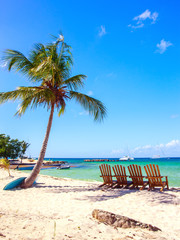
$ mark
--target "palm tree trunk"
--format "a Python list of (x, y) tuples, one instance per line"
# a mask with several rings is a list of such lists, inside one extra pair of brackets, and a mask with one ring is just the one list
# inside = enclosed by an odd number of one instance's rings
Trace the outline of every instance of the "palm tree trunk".
[(41, 150), (38, 160), (31, 173), (29, 177), (25, 179), (25, 180), (21, 185), (22, 188), (26, 188), (31, 187), (38, 175), (41, 169), (43, 162), (46, 151), (48, 141), (51, 128), (52, 124), (54, 109), (54, 103), (51, 108), (51, 110), (47, 127), (46, 133)]

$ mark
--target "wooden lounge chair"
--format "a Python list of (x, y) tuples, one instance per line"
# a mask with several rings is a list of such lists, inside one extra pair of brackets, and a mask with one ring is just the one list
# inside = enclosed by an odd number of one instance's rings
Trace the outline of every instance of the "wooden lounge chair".
[(104, 182), (103, 184), (98, 187), (101, 187), (105, 185), (109, 187), (111, 187), (117, 183), (116, 181), (113, 181), (112, 176), (111, 169), (110, 165), (106, 164), (103, 164), (99, 166), (101, 172), (101, 176), (99, 177), (102, 177)]
[[(159, 166), (154, 164), (153, 165), (149, 164), (149, 165), (144, 166), (147, 176), (149, 183), (149, 189), (147, 190), (155, 189), (153, 188), (157, 186), (161, 187), (160, 191), (162, 192), (166, 185), (168, 190), (169, 189), (168, 180), (167, 176), (166, 176), (161, 176), (159, 168)], [(165, 179), (165, 181), (162, 181), (162, 178), (164, 177)]]
[(126, 187), (132, 184), (132, 181), (127, 181), (127, 177), (125, 167), (121, 165), (116, 165), (112, 167), (115, 175), (114, 176), (116, 177), (117, 181), (117, 185), (120, 187)]
[(136, 165), (132, 164), (133, 165), (128, 166), (128, 169), (130, 174), (130, 178), (132, 178), (133, 185), (132, 188), (136, 188), (134, 187), (139, 188), (137, 187), (141, 186), (140, 190), (143, 190), (146, 186), (148, 183), (148, 181), (145, 181), (143, 180), (144, 176), (142, 175), (141, 166)]

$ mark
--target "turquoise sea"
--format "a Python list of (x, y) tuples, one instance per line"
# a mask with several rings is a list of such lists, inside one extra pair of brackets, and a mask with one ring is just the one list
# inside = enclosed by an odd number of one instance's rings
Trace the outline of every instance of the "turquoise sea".
[[(99, 165), (103, 163), (101, 162), (84, 162), (84, 159), (80, 158), (47, 158), (44, 160), (62, 161), (66, 161), (70, 164), (71, 168), (69, 169), (62, 170), (54, 169), (47, 169), (41, 170), (40, 174), (53, 176), (63, 178), (69, 178), (90, 181), (101, 181), (102, 183), (102, 177), (101, 179), (100, 174)], [(143, 171), (143, 174), (146, 175), (144, 169), (143, 165), (144, 166), (147, 164), (158, 164), (160, 168), (161, 175), (164, 176), (168, 176), (169, 183), (170, 187), (180, 187), (180, 158), (162, 158), (158, 159), (142, 158), (135, 158), (134, 160), (130, 161), (108, 162), (106, 162), (112, 166), (116, 164), (120, 164), (126, 167), (126, 171), (128, 175), (128, 171), (127, 166), (131, 164), (137, 164), (141, 166)], [(113, 160), (119, 160), (114, 158), (113, 158)]]

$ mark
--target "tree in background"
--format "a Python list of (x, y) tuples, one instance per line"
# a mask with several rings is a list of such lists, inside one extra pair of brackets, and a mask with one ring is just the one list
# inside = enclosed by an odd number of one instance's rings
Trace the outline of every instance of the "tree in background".
[(25, 142), (26, 141), (20, 141), (17, 139), (11, 139), (10, 136), (6, 136), (5, 134), (0, 134), (0, 157), (3, 159), (0, 159), (0, 167), (8, 170), (10, 176), (9, 167), (9, 163), (8, 158), (10, 158), (14, 159), (18, 157), (23, 157), (23, 156), (25, 153), (30, 144)]
[(19, 156), (21, 159), (22, 161), (22, 157), (23, 158), (25, 153), (27, 149), (30, 145), (31, 144), (24, 142), (26, 141), (22, 141), (21, 144), (21, 152)]
[(35, 108), (39, 106), (46, 107), (50, 112), (49, 119), (45, 136), (39, 156), (38, 160), (29, 177), (25, 179), (21, 186), (25, 188), (32, 186), (32, 185), (40, 171), (43, 163), (53, 119), (54, 110), (57, 109), (59, 116), (64, 113), (67, 102), (73, 99), (81, 105), (89, 112), (89, 114), (94, 116), (94, 120), (102, 120), (106, 114), (106, 110), (102, 102), (96, 99), (77, 91), (79, 88), (84, 86), (84, 80), (86, 76), (82, 74), (71, 77), (71, 68), (73, 63), (72, 59), (71, 48), (64, 41), (64, 37), (61, 35), (51, 43), (46, 45), (41, 44), (36, 44), (30, 53), (28, 58), (24, 56), (21, 52), (13, 50), (6, 50), (3, 59), (9, 70), (13, 69), (27, 77), (35, 86), (27, 87), (20, 87), (16, 90), (8, 92), (4, 92), (0, 93), (0, 104), (10, 100), (16, 101), (14, 100), (21, 99), (21, 105), (16, 113), (20, 116), (25, 113), (28, 107)]
[(25, 142), (26, 141), (20, 141), (17, 139), (11, 139), (10, 136), (6, 136), (5, 134), (0, 134), (0, 157), (4, 158), (8, 160), (8, 158), (10, 158), (14, 159), (18, 157), (20, 157), (22, 158), (30, 144)]

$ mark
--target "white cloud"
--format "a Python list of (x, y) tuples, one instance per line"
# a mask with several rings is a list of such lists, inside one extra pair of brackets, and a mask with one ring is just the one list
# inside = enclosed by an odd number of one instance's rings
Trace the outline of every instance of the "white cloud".
[(163, 143), (155, 145), (151, 145), (139, 146), (133, 149), (131, 152), (132, 155), (146, 157), (144, 156), (150, 157), (154, 155), (161, 155), (161, 157), (168, 156), (179, 156), (180, 154), (180, 140), (173, 140), (165, 144), (163, 144)]
[(114, 154), (120, 154), (121, 152), (121, 150), (117, 149), (113, 149), (111, 153)]
[(87, 95), (92, 96), (93, 94), (94, 93), (90, 90), (87, 94)]
[(151, 149), (153, 147), (150, 145), (146, 145), (141, 148), (143, 149)]
[(178, 118), (180, 116), (178, 114), (175, 114), (170, 116), (172, 119)]
[(120, 156), (129, 155), (133, 157), (151, 157), (160, 155), (160, 157), (176, 157), (180, 156), (180, 140), (176, 139), (174, 139), (167, 143), (162, 143), (155, 145), (150, 145), (150, 144), (142, 146), (138, 146), (133, 149), (129, 149), (128, 152), (124, 149), (113, 149), (110, 154), (113, 156), (120, 157)]
[(85, 116), (89, 115), (88, 111), (82, 111), (84, 112), (79, 112), (80, 117), (81, 116)]
[(154, 24), (155, 23), (157, 19), (159, 14), (156, 12), (154, 12), (151, 16), (152, 21), (153, 19), (152, 24)]
[(160, 54), (164, 53), (167, 49), (168, 47), (173, 45), (170, 41), (166, 41), (163, 39), (160, 41), (161, 42), (156, 45), (158, 49), (157, 48), (157, 52), (161, 53)]
[(138, 25), (133, 25), (129, 24), (128, 27), (130, 27), (134, 29), (141, 28), (145, 25), (142, 23)]
[(116, 78), (118, 76), (113, 72), (109, 73), (106, 75), (106, 77), (111, 78)]
[(111, 155), (114, 157), (115, 155), (115, 157), (119, 157), (125, 155), (124, 150), (122, 149), (113, 149), (110, 154)]
[(101, 37), (107, 34), (105, 27), (106, 26), (101, 25), (98, 35), (100, 36), (98, 37)]
[(150, 145), (146, 145), (142, 147), (137, 147), (132, 151), (138, 151), (144, 149), (150, 148), (152, 146)]
[(7, 64), (7, 62), (2, 62), (0, 65), (1, 68), (6, 68)]
[(139, 22), (146, 20), (147, 18), (151, 18), (151, 12), (147, 9), (146, 11), (139, 15), (133, 18), (133, 20), (137, 20)]
[(150, 13), (152, 12), (147, 9), (146, 11), (145, 11), (139, 15), (133, 18), (133, 21), (136, 21), (135, 25), (129, 24), (128, 27), (130, 27), (134, 29), (140, 28), (144, 27), (144, 23), (147, 19), (151, 20), (151, 24), (154, 24), (155, 23), (157, 19), (159, 14), (156, 12)]
[(168, 143), (165, 145), (167, 148), (172, 147), (180, 146), (180, 141), (178, 140), (172, 140), (172, 141)]

